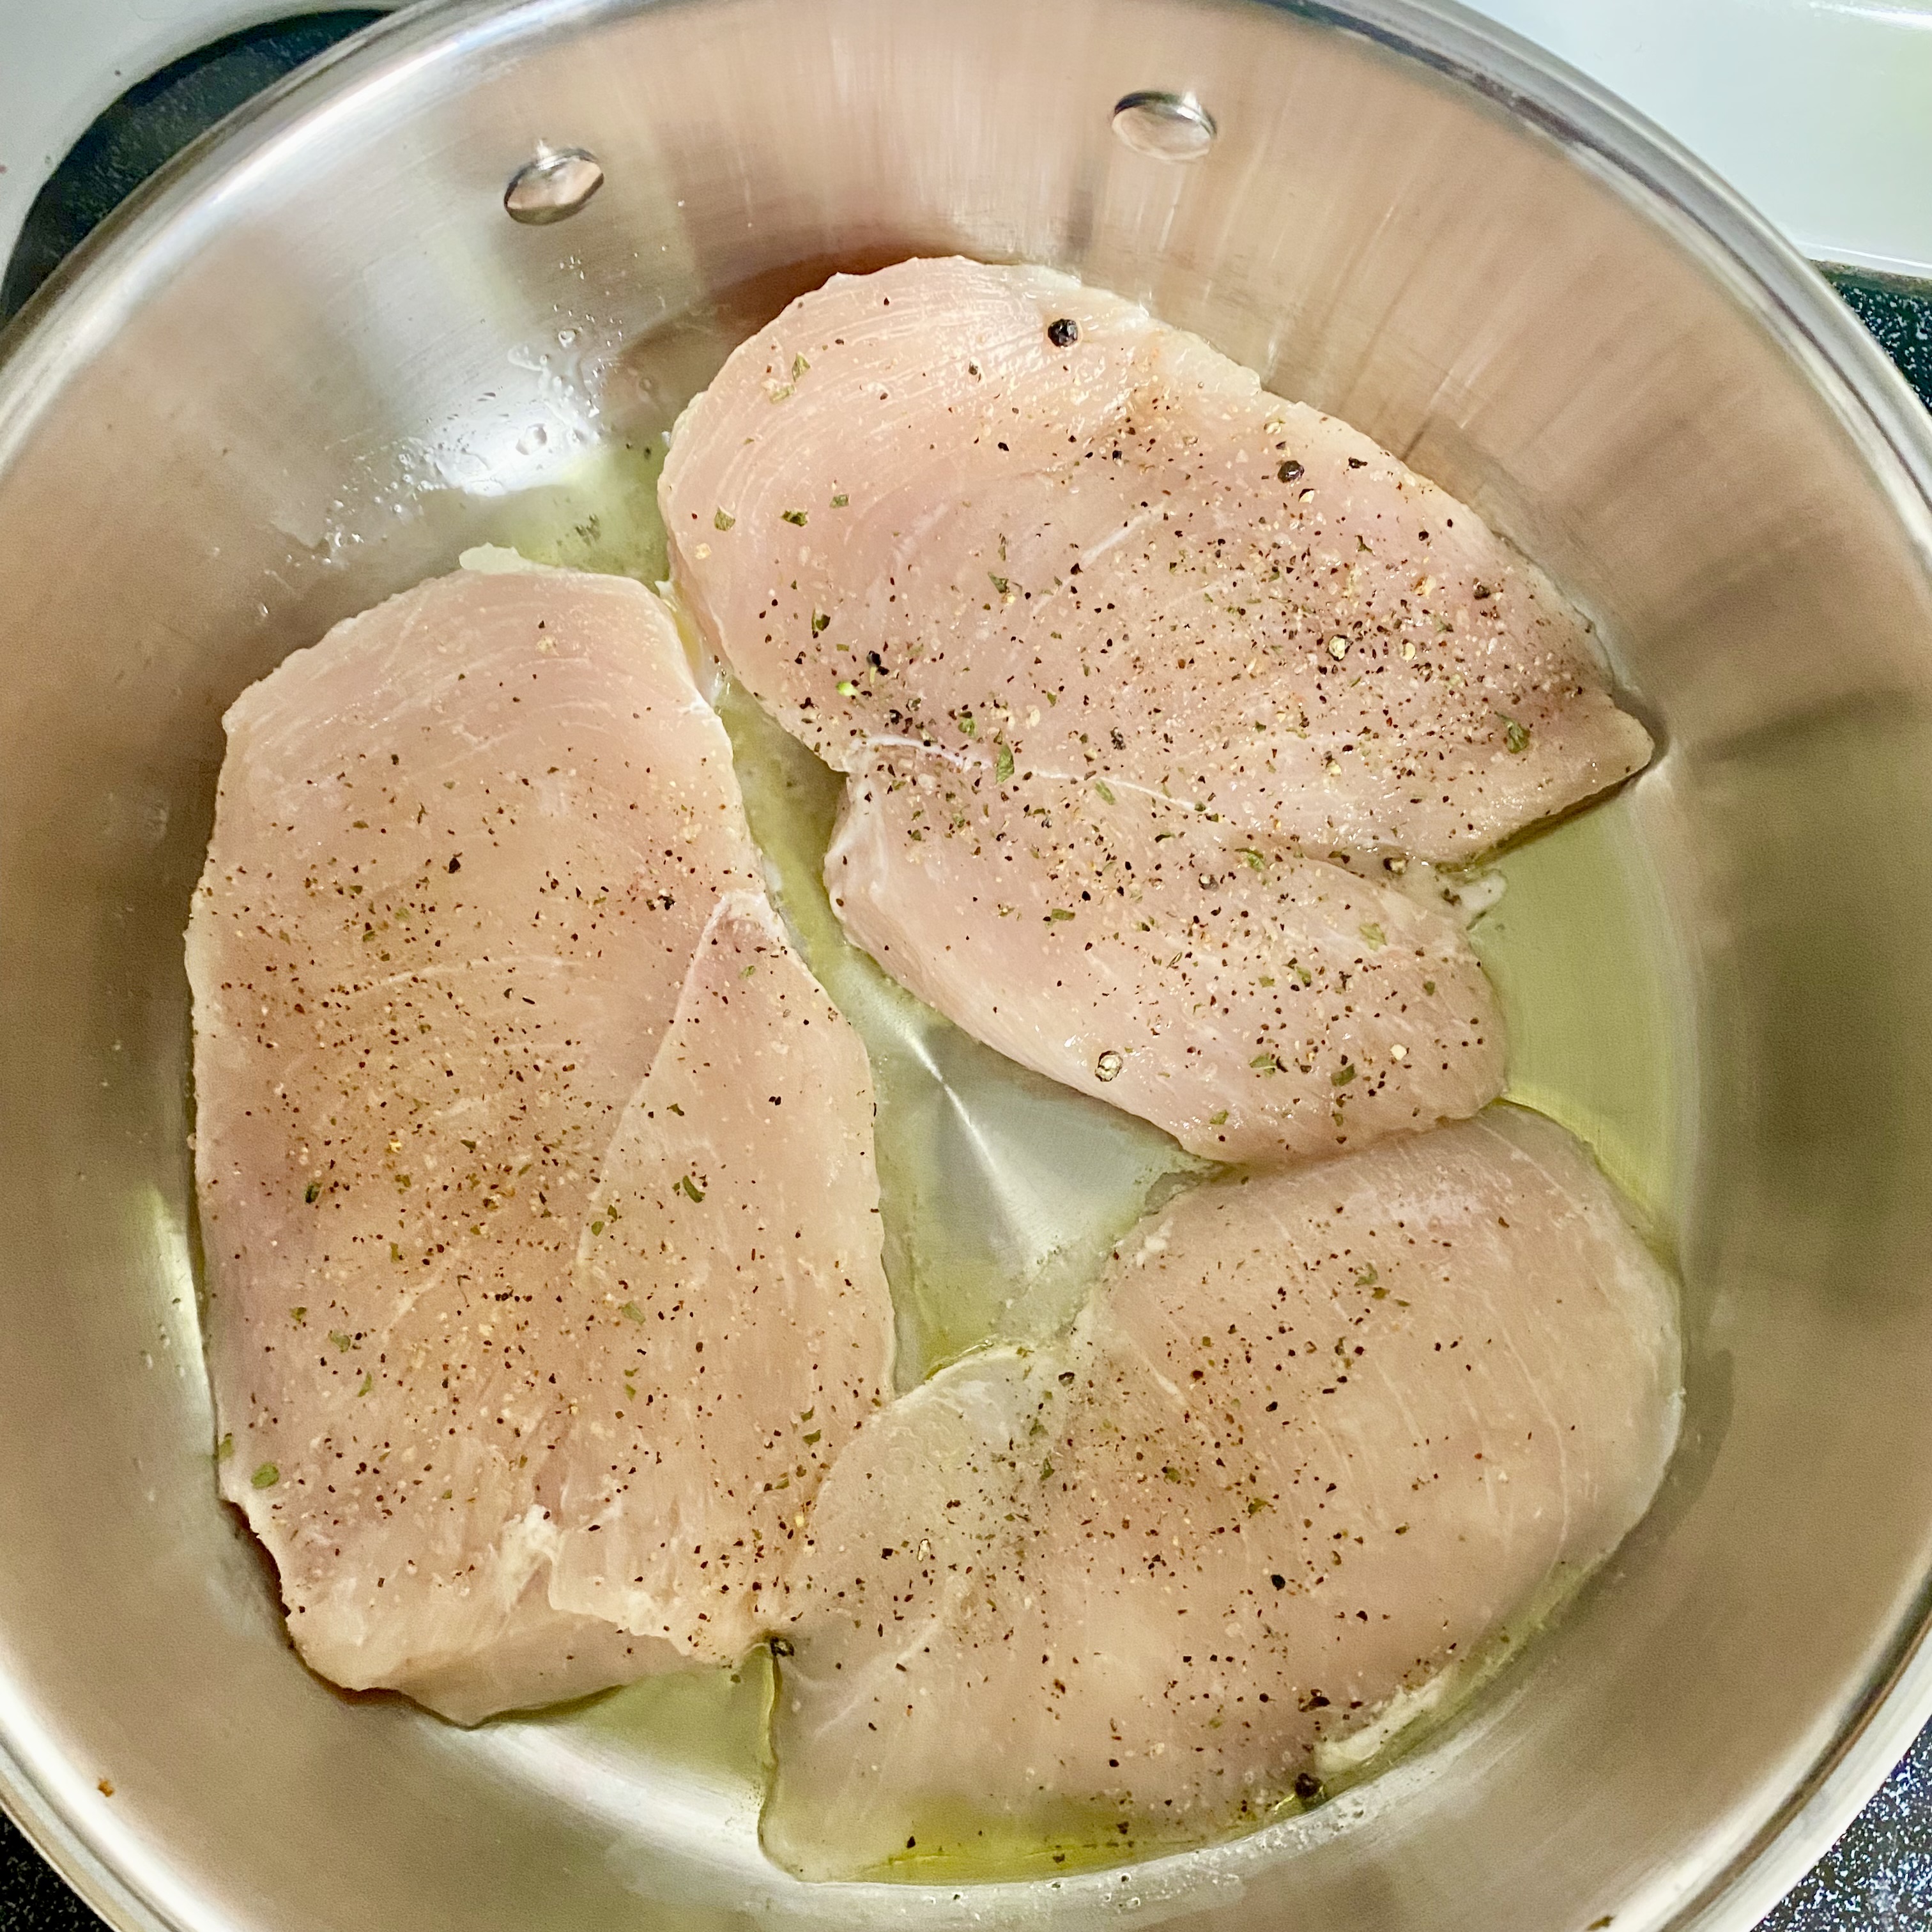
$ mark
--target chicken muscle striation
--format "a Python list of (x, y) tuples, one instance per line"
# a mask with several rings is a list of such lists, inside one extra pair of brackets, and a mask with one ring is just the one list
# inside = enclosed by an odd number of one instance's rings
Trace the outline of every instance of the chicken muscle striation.
[(296, 1644), (316, 1670), (348, 1687), (394, 1686), (460, 1720), (580, 1694), (687, 1660), (735, 1658), (755, 1634), (794, 1557), (802, 1509), (833, 1457), (890, 1388), (890, 1310), (880, 1266), (869, 1078), (861, 1046), (788, 947), (766, 902), (721, 725), (700, 698), (663, 607), (634, 583), (569, 573), (463, 574), (428, 583), (343, 625), (243, 694), (230, 711), (215, 830), (188, 935), (196, 1021), (196, 1157), (224, 1487), (275, 1557)]
[(1538, 1117), (1499, 1108), (1480, 1119), (1305, 1169), (1210, 1183), (1152, 1216), (1123, 1245), (1070, 1340), (1057, 1349), (993, 1351), (959, 1363), (869, 1422), (820, 1493), (775, 1718), (778, 1774), (764, 1827), (767, 1847), (792, 1869), (821, 1878), (971, 1852), (1074, 1846), (1126, 1853), (1199, 1840), (1264, 1817), (1323, 1766), (1322, 1754), (1417, 1700), (1546, 1591), (1600, 1561), (1646, 1508), (1675, 1439), (1680, 1359), (1671, 1288), (1578, 1144)]
[(1263, 391), (1252, 373), (1118, 297), (1046, 268), (914, 260), (865, 277), (836, 276), (740, 347), (679, 425), (660, 486), (678, 590), (710, 641), (783, 724), (839, 770), (855, 770), (878, 739), (901, 738), (992, 764), (1007, 758), (1050, 776), (1123, 780), (1216, 812), (1232, 827), (1366, 855), (1390, 850), (1441, 863), (1462, 862), (1639, 770), (1651, 750), (1647, 734), (1613, 702), (1582, 622), (1545, 579), (1462, 505), (1344, 423)]
[(1323, 1156), (1473, 1114), (1502, 1090), (1503, 1034), (1492, 992), (1458, 923), (1444, 912), (1258, 833), (1231, 843), (1215, 816), (1122, 784), (1010, 776), (903, 746), (878, 748), (850, 778), (825, 873), (835, 909), (852, 938), (916, 994), (1011, 1058), (1155, 1122), (1196, 1155), (1238, 1162)]

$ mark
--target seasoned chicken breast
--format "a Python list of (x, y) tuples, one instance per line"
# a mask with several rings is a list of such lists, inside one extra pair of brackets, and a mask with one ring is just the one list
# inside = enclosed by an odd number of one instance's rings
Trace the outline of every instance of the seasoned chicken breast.
[(579, 1694), (685, 1660), (735, 1657), (789, 1570), (805, 1506), (832, 1458), (890, 1388), (891, 1313), (880, 1265), (869, 1077), (861, 1047), (788, 947), (766, 903), (722, 727), (699, 696), (664, 608), (635, 583), (569, 573), (460, 574), (427, 584), (341, 626), (242, 695), (231, 710), (213, 840), (187, 937), (195, 1008), (196, 1154), (224, 1487), (275, 1557), (296, 1642), (314, 1668), (345, 1686), (394, 1686), (460, 1720)]
[(778, 1775), (764, 1825), (767, 1848), (793, 1870), (820, 1878), (989, 1855), (1052, 1870), (1052, 1855), (1124, 1855), (1198, 1839), (1263, 1818), (1414, 1708), (1532, 1605), (1604, 1558), (1646, 1510), (1674, 1443), (1681, 1364), (1672, 1290), (1584, 1150), (1537, 1116), (1498, 1108), (1478, 1120), (1310, 1168), (1210, 1183), (1150, 1217), (1120, 1250), (1070, 1342), (1055, 1349), (993, 1351), (958, 1364), (868, 1423), (820, 1492), (775, 1717)]
[(828, 891), (851, 938), (918, 995), (1012, 1059), (1154, 1121), (1196, 1154), (1239, 1162), (1323, 1156), (1474, 1113), (1502, 1090), (1503, 1032), (1492, 991), (1454, 918), (1261, 833), (1229, 836), (1219, 815), (1100, 778), (1081, 782), (993, 770), (903, 746), (880, 746), (852, 776), (825, 868)]
[(1124, 782), (1216, 812), (1231, 829), (1328, 849), (1461, 862), (1640, 769), (1650, 740), (1613, 701), (1582, 622), (1545, 579), (1462, 505), (1345, 424), (1264, 392), (1252, 373), (1118, 297), (1046, 268), (914, 260), (868, 276), (836, 276), (738, 349), (680, 424), (660, 483), (675, 582), (706, 638), (786, 727), (842, 770), (859, 769), (880, 739), (905, 740), (992, 766), (1009, 760), (1046, 776)]

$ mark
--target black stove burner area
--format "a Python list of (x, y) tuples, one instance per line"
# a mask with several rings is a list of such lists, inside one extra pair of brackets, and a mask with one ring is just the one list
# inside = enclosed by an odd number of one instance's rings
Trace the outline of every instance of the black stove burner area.
[[(1932, 284), (1822, 263), (1821, 271), (1875, 338), (1928, 407), (1932, 409)], [(1913, 1924), (1932, 1923), (1930, 1918)]]
[[(0, 283), (0, 323), (10, 318), (91, 230), (162, 164), (234, 109), (357, 29), (381, 17), (380, 10), (344, 10), (306, 15), (237, 33), (174, 64), (129, 90), (91, 126), (38, 194)], [(1932, 1924), (1932, 1726), (1839, 1843), (1763, 1923), (1760, 1932), (1919, 1932)], [(1927, 404), (1932, 407), (1932, 285), (1825, 264), (1822, 270)], [(3, 1814), (0, 1815), (0, 1932), (102, 1932), (100, 1922), (65, 1886)]]

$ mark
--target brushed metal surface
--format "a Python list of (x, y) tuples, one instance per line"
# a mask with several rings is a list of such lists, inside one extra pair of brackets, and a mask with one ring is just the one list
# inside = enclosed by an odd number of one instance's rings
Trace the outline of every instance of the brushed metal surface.
[[(1278, 8), (1208, 0), (712, 0), (651, 6), (536, 0), (416, 10), (278, 93), (151, 192), (43, 295), (8, 339), (0, 400), (0, 1793), (110, 1920), (130, 1928), (436, 1928), (1156, 1924), (1302, 1932), (1714, 1932), (1748, 1926), (1857, 1809), (1932, 1708), (1932, 1664), (1918, 1651), (1932, 1569), (1932, 1230), (1927, 1220), (1932, 893), (1918, 836), (1932, 799), (1932, 445), (1917, 404), (1806, 268), (1720, 190), (1616, 107), (1503, 33), (1426, 0)], [(1666, 748), (1617, 808), (1657, 910), (1642, 967), (1669, 962), (1670, 1025), (1628, 1052), (1674, 1057), (1658, 1204), (1685, 1273), (1692, 1360), (1686, 1443), (1654, 1514), (1573, 1617), (1458, 1729), (1376, 1784), (1276, 1831), (1204, 1856), (1033, 1888), (803, 1888), (759, 1864), (744, 1791), (644, 1756), (594, 1721), (506, 1724), (460, 1734), (393, 1702), (340, 1699), (307, 1676), (282, 1639), (266, 1566), (215, 1498), (196, 1320), (181, 928), (208, 826), (226, 702), (334, 619), (449, 562), (610, 434), (653, 434), (706, 374), (719, 338), (838, 265), (938, 248), (1057, 262), (1144, 298), (1472, 500), (1594, 613)], [(509, 222), (502, 185), (541, 139), (595, 151), (608, 185), (563, 228)], [(1196, 98), (1220, 130), (1208, 158), (1179, 169), (1127, 152), (1108, 128), (1114, 103), (1150, 85)], [(1600, 1024), (1581, 965), (1572, 1027)]]

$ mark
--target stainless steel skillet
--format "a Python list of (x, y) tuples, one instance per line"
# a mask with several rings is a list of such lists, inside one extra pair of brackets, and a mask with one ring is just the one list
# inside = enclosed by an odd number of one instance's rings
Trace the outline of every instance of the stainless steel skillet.
[[(1932, 1565), (1932, 1278), (1926, 1198), (1932, 891), (1918, 838), (1932, 784), (1932, 446), (1916, 405), (1806, 268), (1693, 166), (1621, 110), (1504, 35), (1445, 5), (696, 0), (416, 10), (260, 105), (162, 180), (22, 320), (0, 374), (0, 1790), (90, 1898), (122, 1925), (238, 1928), (1165, 1923), (1330, 1932), (1561, 1932), (1746, 1925), (1856, 1808), (1932, 1707), (1932, 1666), (1917, 1656)], [(1685, 1270), (1694, 1346), (1687, 1448), (1653, 1520), (1574, 1618), (1460, 1730), (1386, 1779), (1281, 1832), (1201, 1858), (1037, 1888), (808, 1891), (758, 1864), (743, 1788), (698, 1736), (668, 1756), (592, 1718), (454, 1734), (398, 1706), (336, 1699), (286, 1650), (256, 1557), (214, 1500), (195, 1326), (179, 928), (207, 829), (224, 703), (290, 649), (529, 510), (600, 436), (655, 434), (705, 374), (721, 334), (838, 265), (938, 248), (1055, 261), (1138, 295), (1473, 500), (1593, 610), (1667, 748), (1620, 808), (1654, 922), (1628, 946), (1671, 990), (1669, 1026), (1608, 1056), (1670, 1069), (1668, 1114), (1634, 1114), (1608, 1075), (1592, 1100), (1641, 1142)], [(595, 150), (608, 185), (566, 224), (531, 229), (506, 218), (503, 184), (541, 140)], [(1163, 163), (1114, 138), (1114, 103), (1145, 88), (1194, 94), (1220, 130), (1202, 159)], [(1580, 1054), (1606, 1026), (1586, 928), (1568, 1028)]]

